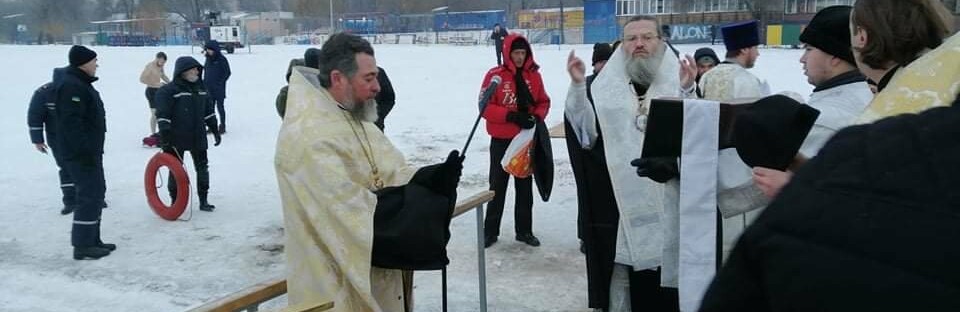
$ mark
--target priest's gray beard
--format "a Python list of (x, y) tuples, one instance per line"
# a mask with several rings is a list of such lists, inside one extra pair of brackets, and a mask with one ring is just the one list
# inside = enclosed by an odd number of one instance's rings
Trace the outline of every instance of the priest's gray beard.
[(628, 56), (627, 65), (627, 72), (632, 82), (647, 87), (651, 85), (656, 76), (664, 56), (665, 51), (665, 47), (662, 43), (658, 50), (650, 57), (644, 58)]
[[(375, 99), (371, 99), (361, 102), (363, 103), (343, 103), (343, 108), (349, 112), (355, 119), (362, 121), (374, 122), (378, 120), (377, 105)], [(354, 99), (352, 90), (348, 90), (347, 99)]]

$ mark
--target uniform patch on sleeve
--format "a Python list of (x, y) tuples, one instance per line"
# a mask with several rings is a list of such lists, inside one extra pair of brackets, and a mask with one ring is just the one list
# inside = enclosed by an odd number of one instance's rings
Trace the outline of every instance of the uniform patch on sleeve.
[(75, 96), (71, 98), (71, 101), (76, 102), (80, 102), (80, 98), (77, 96)]

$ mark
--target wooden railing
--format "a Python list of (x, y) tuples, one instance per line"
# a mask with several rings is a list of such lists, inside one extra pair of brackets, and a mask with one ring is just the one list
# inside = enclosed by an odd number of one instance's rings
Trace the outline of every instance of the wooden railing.
[[(188, 312), (224, 312), (247, 311), (253, 312), (258, 311), (261, 304), (286, 294), (287, 290), (286, 278), (275, 278), (246, 288), (188, 310)], [(480, 311), (486, 311), (486, 296), (483, 224), (483, 206), (494, 198), (494, 191), (483, 191), (458, 202), (453, 213), (454, 218), (475, 209), (477, 210), (479, 275), (480, 283)], [(277, 311), (288, 312), (315, 312), (331, 310), (334, 306), (333, 302), (292, 306)]]

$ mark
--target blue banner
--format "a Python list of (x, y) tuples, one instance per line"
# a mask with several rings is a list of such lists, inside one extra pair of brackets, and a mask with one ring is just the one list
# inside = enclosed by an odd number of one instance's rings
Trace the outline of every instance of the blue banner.
[(621, 28), (617, 22), (616, 15), (616, 0), (584, 0), (584, 34), (583, 43), (590, 44), (601, 42), (606, 42), (611, 43), (621, 37)]

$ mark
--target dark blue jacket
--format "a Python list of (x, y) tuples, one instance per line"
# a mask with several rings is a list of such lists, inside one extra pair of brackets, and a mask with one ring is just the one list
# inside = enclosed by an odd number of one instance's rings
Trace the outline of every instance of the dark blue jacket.
[[(62, 81), (66, 68), (55, 68), (53, 72), (53, 80), (36, 89), (33, 95), (28, 109), (27, 120), (31, 141), (35, 144), (47, 143), (48, 146), (54, 144), (56, 136), (55, 110), (57, 105), (55, 103), (57, 94), (55, 86)], [(45, 142), (43, 134), (45, 130), (47, 137)]]
[(66, 70), (62, 81), (55, 85), (56, 91), (56, 118), (57, 135), (55, 145), (60, 151), (58, 152), (65, 161), (93, 165), (103, 153), (105, 134), (106, 130), (104, 105), (98, 92), (91, 84), (99, 79), (90, 76), (77, 67), (70, 66)]
[(203, 81), (190, 82), (180, 77), (183, 72), (201, 65), (194, 58), (187, 56), (176, 59), (173, 81), (159, 89), (155, 98), (156, 103), (158, 126), (161, 133), (176, 148), (180, 150), (205, 150), (208, 146), (205, 126), (212, 130), (216, 129), (217, 121), (214, 111), (214, 104), (204, 85)]
[(206, 88), (210, 93), (212, 99), (217, 100), (221, 100), (225, 99), (226, 87), (226, 83), (231, 75), (230, 65), (226, 58), (222, 53), (218, 42), (214, 40), (210, 40), (205, 44), (204, 48), (208, 48), (216, 52), (213, 56), (207, 56), (204, 65), (204, 74), (203, 78)]

